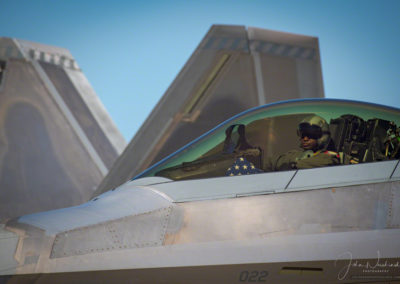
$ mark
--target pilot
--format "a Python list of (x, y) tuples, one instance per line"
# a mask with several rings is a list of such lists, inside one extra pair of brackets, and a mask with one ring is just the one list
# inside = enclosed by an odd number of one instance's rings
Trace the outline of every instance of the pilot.
[(338, 153), (326, 150), (330, 141), (330, 137), (329, 126), (323, 118), (316, 115), (305, 117), (298, 126), (297, 133), (299, 137), (301, 149), (293, 150), (279, 155), (272, 158), (266, 168), (270, 170), (277, 171), (297, 169), (303, 169), (335, 165), (339, 164), (340, 160)]

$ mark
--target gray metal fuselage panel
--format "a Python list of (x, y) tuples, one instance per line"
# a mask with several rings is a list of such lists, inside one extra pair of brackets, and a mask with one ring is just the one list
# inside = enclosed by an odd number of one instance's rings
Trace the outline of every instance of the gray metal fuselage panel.
[[(111, 271), (122, 281), (127, 277), (125, 273), (136, 275), (143, 269), (177, 268), (186, 273), (207, 266), (229, 266), (232, 277), (217, 273), (204, 280), (213, 282), (216, 278), (222, 283), (237, 283), (241, 273), (256, 263), (262, 264), (274, 281), (289, 281), (282, 273), (284, 267), (316, 267), (324, 272), (313, 278), (296, 278), (296, 283), (334, 283), (349, 260), (387, 259), (392, 262), (399, 259), (400, 211), (400, 180), (392, 175), (399, 161), (390, 161), (360, 165), (342, 166), (305, 170), (259, 174), (255, 175), (174, 182), (165, 178), (155, 177), (133, 180), (80, 206), (28, 215), (9, 223), (2, 232), (19, 238), (15, 257), (19, 264), (14, 266), (10, 255), (1, 263), (12, 267), (0, 267), (0, 275), (45, 273), (47, 279), (56, 279), (54, 273), (82, 273), (69, 276), (81, 280), (88, 279), (90, 271), (96, 275), (102, 270)], [(347, 282), (356, 282), (349, 278), (358, 271), (352, 270), (351, 274), (341, 275)], [(324, 179), (333, 169), (336, 179), (332, 177)], [(321, 179), (325, 181), (324, 188), (314, 188), (321, 183)], [(339, 177), (347, 173), (343, 183)], [(0, 248), (7, 243), (0, 239)], [(121, 276), (117, 271), (125, 271)], [(185, 270), (190, 266), (193, 270)]]

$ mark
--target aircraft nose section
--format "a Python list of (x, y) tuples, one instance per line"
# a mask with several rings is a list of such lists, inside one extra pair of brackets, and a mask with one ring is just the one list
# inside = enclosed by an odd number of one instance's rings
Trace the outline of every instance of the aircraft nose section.
[(0, 275), (10, 275), (15, 274), (15, 270), (18, 264), (14, 257), (16, 252), (17, 247), (19, 238), (18, 235), (10, 231), (6, 230), (4, 224), (0, 224)]

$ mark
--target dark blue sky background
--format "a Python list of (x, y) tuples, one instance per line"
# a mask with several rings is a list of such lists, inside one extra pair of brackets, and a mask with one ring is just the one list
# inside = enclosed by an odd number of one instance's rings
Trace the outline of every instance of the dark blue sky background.
[(212, 24), (229, 24), (250, 26), (319, 37), (325, 93), (327, 98), (344, 98), (384, 104), (400, 108), (400, 0), (373, 0), (275, 1), (264, 0), (200, 1), (139, 1), (17, 0), (0, 0), (0, 36), (13, 37), (66, 48), (72, 53), (125, 138), (129, 141), (183, 66)]

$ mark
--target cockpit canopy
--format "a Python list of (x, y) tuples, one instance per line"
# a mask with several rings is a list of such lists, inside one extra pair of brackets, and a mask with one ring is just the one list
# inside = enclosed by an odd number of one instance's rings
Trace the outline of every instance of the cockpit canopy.
[(255, 169), (249, 170), (247, 174), (270, 171), (267, 161), (275, 155), (299, 148), (298, 126), (303, 119), (312, 115), (320, 116), (329, 124), (330, 140), (325, 150), (337, 152), (340, 157), (340, 164), (363, 163), (400, 158), (400, 137), (399, 133), (400, 119), (400, 110), (379, 105), (351, 101), (321, 99), (317, 100), (299, 100), (272, 104), (252, 109), (238, 115), (223, 123), (153, 166), (135, 178), (154, 176), (161, 176), (176, 180), (216, 177), (229, 175), (228, 171), (238, 157), (243, 157)]

